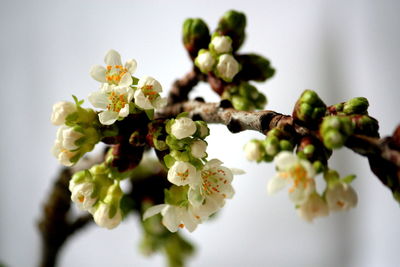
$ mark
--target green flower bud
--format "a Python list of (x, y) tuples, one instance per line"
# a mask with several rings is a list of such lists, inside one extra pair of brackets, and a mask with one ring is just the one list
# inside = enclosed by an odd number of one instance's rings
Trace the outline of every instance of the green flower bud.
[(330, 149), (335, 149), (339, 148), (343, 146), (345, 142), (345, 138), (344, 137), (339, 131), (335, 130), (328, 130), (323, 136), (323, 142), (326, 147)]
[(367, 99), (363, 97), (358, 97), (350, 100), (345, 103), (343, 108), (343, 112), (348, 115), (355, 114), (366, 114), (369, 104)]
[(241, 96), (236, 95), (232, 97), (232, 104), (234, 108), (238, 110), (247, 111), (252, 110), (252, 105), (250, 101), (246, 98)]
[(221, 35), (228, 35), (232, 39), (232, 43), (233, 51), (236, 51), (243, 43), (245, 38), (245, 34), (246, 18), (244, 14), (233, 10), (226, 12), (220, 20), (216, 31)]
[(170, 153), (170, 154), (175, 160), (180, 161), (188, 162), (190, 159), (189, 152), (186, 151), (182, 152), (181, 152), (177, 150), (172, 150)]
[(256, 109), (264, 109), (264, 108), (267, 103), (267, 99), (265, 95), (261, 93), (260, 92), (256, 100), (255, 99), (255, 103)]
[(191, 58), (194, 59), (197, 55), (200, 49), (207, 48), (210, 41), (210, 35), (208, 27), (204, 21), (200, 19), (194, 19), (190, 18), (186, 19), (183, 25), (183, 43)]
[(316, 125), (319, 121), (325, 114), (326, 110), (326, 106), (323, 102), (315, 92), (311, 90), (305, 90), (302, 94), (299, 99), (296, 103), (295, 108), (293, 112), (293, 117), (298, 120), (302, 121), (309, 124)]
[(275, 156), (276, 154), (280, 152), (280, 143), (278, 138), (274, 136), (270, 136), (272, 137), (268, 137), (265, 141), (265, 150), (267, 154), (271, 156)]
[(244, 55), (237, 55), (236, 58), (241, 65), (242, 69), (240, 73), (238, 73), (238, 80), (247, 81), (252, 80), (262, 82), (274, 76), (276, 70), (271, 66), (270, 61), (262, 56), (255, 54), (246, 54)]
[(187, 198), (189, 186), (180, 186), (172, 185), (169, 189), (164, 191), (165, 199), (165, 203), (168, 204), (178, 206), (187, 206), (188, 204), (188, 196)]
[(208, 127), (206, 122), (202, 121), (195, 121), (195, 122), (197, 129), (194, 136), (199, 138), (204, 139), (210, 134), (210, 131)]
[(307, 156), (312, 157), (313, 154), (315, 150), (315, 146), (310, 144), (305, 146), (303, 152), (304, 150), (304, 152)]
[(313, 167), (316, 172), (316, 173), (320, 173), (324, 171), (325, 167), (322, 163), (323, 162), (318, 161), (314, 161), (316, 162), (313, 162)]
[(280, 140), (279, 144), (280, 148), (280, 150), (288, 151), (292, 151), (293, 149), (293, 145), (289, 142), (291, 141), (285, 140)]

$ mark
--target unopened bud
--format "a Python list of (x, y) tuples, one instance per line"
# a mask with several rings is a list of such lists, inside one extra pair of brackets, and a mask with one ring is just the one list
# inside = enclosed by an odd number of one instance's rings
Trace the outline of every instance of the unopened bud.
[(185, 47), (189, 54), (192, 59), (197, 56), (200, 49), (206, 49), (210, 41), (210, 36), (208, 27), (204, 21), (200, 19), (194, 19), (190, 18), (186, 19), (183, 25), (183, 42)]
[(350, 100), (345, 103), (343, 108), (343, 112), (348, 115), (355, 114), (365, 114), (367, 111), (369, 104), (367, 99), (363, 97), (358, 97)]
[(236, 51), (241, 46), (245, 39), (245, 34), (246, 18), (243, 13), (232, 10), (226, 12), (220, 20), (216, 31), (221, 35), (228, 35), (232, 39), (232, 43), (233, 51)]

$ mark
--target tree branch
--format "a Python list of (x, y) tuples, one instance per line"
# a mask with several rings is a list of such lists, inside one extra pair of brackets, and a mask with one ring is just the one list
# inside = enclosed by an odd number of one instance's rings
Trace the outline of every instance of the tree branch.
[[(232, 108), (229, 102), (223, 101), (219, 103), (206, 103), (198, 101), (188, 101), (168, 106), (163, 109), (158, 111), (156, 115), (159, 118), (168, 118), (177, 115), (182, 112), (188, 112), (190, 117), (197, 120), (202, 120), (208, 123), (214, 123), (226, 125), (231, 132), (235, 133), (246, 130), (253, 130), (265, 134), (273, 128), (278, 127), (291, 130), (299, 138), (309, 135), (320, 138), (317, 131), (313, 131), (304, 126), (298, 125), (291, 116), (285, 115), (270, 110), (247, 112), (249, 111), (239, 111)], [(360, 135), (354, 135), (350, 136), (345, 145), (347, 147), (357, 153), (368, 158), (371, 169), (379, 179), (395, 193), (400, 193), (400, 125), (392, 137), (382, 138), (376, 138)]]

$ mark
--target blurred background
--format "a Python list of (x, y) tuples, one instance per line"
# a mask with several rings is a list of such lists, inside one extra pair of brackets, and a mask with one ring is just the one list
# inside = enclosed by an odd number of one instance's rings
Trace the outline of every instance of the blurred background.
[[(274, 78), (266, 83), (257, 85), (269, 98), (268, 108), (289, 115), (296, 100), (304, 89), (314, 89), (328, 105), (365, 95), (370, 101), (370, 115), (380, 120), (381, 136), (390, 135), (399, 122), (400, 76), (400, 30), (399, 1), (320, 1), (316, 0), (248, 1), (161, 1), (50, 0), (24, 1), (20, 0), (8, 1), (2, 0), (0, 12), (0, 57), (1, 61), (0, 84), (0, 146), (0, 262), (10, 266), (37, 266), (40, 253), (40, 241), (36, 225), (45, 199), (60, 166), (50, 152), (55, 137), (56, 129), (49, 120), (53, 103), (62, 100), (72, 101), (71, 93), (82, 99), (98, 88), (98, 83), (89, 76), (89, 68), (94, 64), (102, 64), (105, 53), (111, 48), (120, 52), (124, 61), (134, 57), (138, 62), (137, 76), (151, 75), (163, 83), (165, 96), (174, 79), (182, 77), (192, 66), (181, 43), (181, 25), (186, 17), (201, 17), (214, 29), (220, 16), (230, 8), (245, 12), (248, 18), (247, 39), (241, 51), (259, 53), (270, 59), (277, 72)], [(230, 134), (224, 126), (212, 126), (209, 141), (209, 156), (220, 158), (228, 166), (244, 169), (247, 173), (236, 177), (234, 183), (236, 194), (214, 220), (201, 225), (193, 234), (185, 233), (198, 247), (197, 253), (189, 262), (189, 266), (311, 266), (391, 267), (398, 266), (400, 208), (389, 192), (370, 171), (366, 160), (347, 150), (335, 153), (331, 164), (343, 175), (358, 174), (354, 186), (359, 195), (359, 206), (350, 212), (331, 214), (328, 218), (318, 219), (311, 224), (301, 221), (284, 191), (274, 197), (266, 194), (266, 183), (274, 173), (273, 165), (247, 162), (241, 149), (250, 138), (263, 138), (257, 133)], [(131, 216), (116, 229), (111, 231), (92, 225), (69, 240), (59, 258), (59, 266), (162, 266), (165, 259), (159, 255), (146, 258), (139, 253), (137, 248), (141, 233), (137, 217)], [(207, 101), (217, 101), (216, 97), (206, 85), (200, 85), (191, 96), (204, 95)]]

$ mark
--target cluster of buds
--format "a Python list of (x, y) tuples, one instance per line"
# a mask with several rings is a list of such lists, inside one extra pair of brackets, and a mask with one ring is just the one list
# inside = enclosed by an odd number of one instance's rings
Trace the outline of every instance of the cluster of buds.
[(268, 193), (273, 194), (290, 184), (289, 197), (294, 204), (298, 211), (299, 216), (308, 222), (312, 222), (315, 218), (327, 216), (330, 212), (341, 211), (345, 211), (356, 206), (357, 202), (357, 195), (350, 184), (355, 177), (353, 175), (340, 179), (338, 173), (332, 170), (328, 170), (324, 172), (324, 176), (326, 183), (326, 188), (322, 194), (317, 191), (316, 182), (316, 173), (314, 168), (308, 160), (302, 159), (295, 155), (289, 152), (281, 152), (274, 159), (278, 174), (270, 180), (268, 184)]
[(198, 54), (195, 60), (195, 64), (200, 70), (202, 72), (206, 74), (213, 72), (216, 76), (220, 78), (226, 82), (231, 82), (235, 76), (240, 70), (240, 65), (233, 55), (232, 52), (232, 39), (228, 36), (222, 36), (215, 34), (212, 38), (209, 45), (209, 49), (201, 49)]
[(76, 204), (79, 209), (87, 211), (92, 214), (96, 224), (102, 227), (110, 229), (117, 227), (122, 219), (122, 212), (120, 206), (120, 204), (123, 194), (118, 180), (113, 179), (109, 167), (108, 169), (104, 163), (100, 165), (96, 165), (87, 170), (80, 171), (74, 174), (70, 181), (69, 188), (71, 192), (71, 198)]
[(279, 128), (274, 128), (268, 132), (264, 140), (259, 140), (253, 139), (243, 147), (246, 155), (246, 158), (251, 161), (262, 162), (260, 161), (271, 162), (278, 153), (282, 151), (292, 151), (294, 147), (294, 142), (291, 135), (285, 131)]
[(207, 144), (203, 139), (209, 135), (209, 130), (206, 124), (201, 121), (194, 121), (189, 118), (184, 113), (179, 115), (176, 119), (169, 120), (166, 124), (166, 131), (168, 135), (166, 138), (166, 143), (169, 148), (170, 153), (163, 158), (168, 169), (167, 179), (173, 184), (168, 190), (165, 190), (165, 204), (156, 205), (146, 210), (143, 216), (144, 220), (159, 213), (163, 216), (162, 222), (165, 227), (172, 232), (176, 232), (180, 228), (186, 227), (192, 233), (197, 227), (197, 225), (207, 220), (213, 214), (225, 205), (225, 198), (232, 198), (235, 193), (231, 184), (233, 177), (232, 170), (223, 166), (221, 161), (214, 159), (208, 161), (206, 152)]
[(60, 163), (66, 166), (70, 166), (77, 162), (85, 153), (91, 151), (100, 140), (100, 135), (96, 113), (91, 109), (85, 109), (81, 107), (82, 101), (78, 101), (74, 96), (75, 103), (64, 101), (58, 102), (53, 105), (53, 111), (51, 117), (51, 121), (53, 125), (60, 126), (57, 131), (56, 138), (52, 151), (53, 155), (60, 161)]
[(257, 90), (257, 88), (248, 82), (242, 82), (238, 85), (234, 85), (225, 90), (221, 97), (223, 99), (229, 99), (235, 109), (240, 110), (247, 111), (251, 111), (257, 109), (263, 109), (267, 103), (267, 99), (265, 95)]
[(320, 121), (325, 115), (326, 110), (326, 106), (324, 103), (314, 91), (310, 90), (305, 90), (300, 97), (296, 103), (293, 112), (293, 118), (297, 121), (307, 125), (312, 126), (318, 125)]

